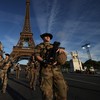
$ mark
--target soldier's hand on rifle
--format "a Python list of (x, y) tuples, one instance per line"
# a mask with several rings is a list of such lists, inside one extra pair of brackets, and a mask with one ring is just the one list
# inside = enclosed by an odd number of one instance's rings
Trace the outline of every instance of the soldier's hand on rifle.
[(46, 60), (42, 60), (41, 63), (44, 64), (48, 64), (48, 61)]

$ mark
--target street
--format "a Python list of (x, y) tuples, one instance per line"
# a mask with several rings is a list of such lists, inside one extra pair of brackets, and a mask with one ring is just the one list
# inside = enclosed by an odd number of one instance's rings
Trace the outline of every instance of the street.
[(100, 76), (90, 75), (78, 74), (76, 73), (72, 74), (74, 73), (70, 73), (68, 74), (64, 73), (65, 78), (67, 81), (69, 85), (68, 100), (98, 100), (99, 97), (100, 99)]
[[(74, 74), (72, 73), (64, 73), (64, 76), (67, 82), (69, 87), (68, 94), (68, 100), (98, 100), (99, 97), (100, 99), (100, 77), (98, 76), (83, 75), (75, 73)], [(36, 89), (35, 91), (30, 89), (29, 86), (29, 81), (25, 78), (25, 74), (24, 71), (22, 71), (19, 79), (16, 79), (15, 74), (11, 74), (9, 77), (7, 89), (7, 92), (5, 94), (1, 94), (0, 92), (0, 100), (42, 100), (42, 97), (41, 92), (38, 85), (37, 84)]]

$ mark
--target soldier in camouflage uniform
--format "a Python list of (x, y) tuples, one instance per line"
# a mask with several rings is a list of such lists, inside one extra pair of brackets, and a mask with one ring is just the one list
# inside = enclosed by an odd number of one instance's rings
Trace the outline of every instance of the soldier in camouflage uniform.
[(18, 64), (20, 63), (16, 64), (15, 68), (16, 72), (16, 77), (18, 80), (20, 75), (21, 69), (20, 64)]
[(10, 55), (9, 54), (5, 54), (6, 56), (4, 60), (3, 61), (2, 65), (1, 66), (0, 77), (2, 80), (2, 91), (0, 92), (5, 93), (6, 91), (8, 78), (7, 77), (7, 73), (8, 69), (11, 65), (12, 63), (9, 57)]
[(30, 67), (30, 63), (27, 63), (27, 67), (25, 68), (26, 76), (27, 79), (30, 80), (30, 74), (31, 72)]
[(35, 59), (34, 54), (32, 54), (32, 56), (30, 60), (30, 72), (31, 70), (30, 75), (30, 88), (35, 90), (36, 86), (37, 79), (38, 75), (38, 63)]
[(3, 59), (4, 61), (2, 54), (0, 52), (0, 90), (2, 88), (3, 78), (3, 69), (2, 71)]
[[(67, 92), (68, 88), (66, 87), (68, 87), (65, 81), (61, 71), (61, 65), (56, 62), (58, 61), (56, 61), (52, 63), (47, 63), (46, 61), (46, 57), (45, 59), (47, 49), (49, 49), (53, 48), (53, 46), (50, 42), (50, 41), (52, 38), (53, 37), (52, 34), (49, 33), (45, 33), (39, 36), (43, 39), (43, 43), (38, 44), (35, 49), (35, 55), (37, 59), (40, 63), (40, 67), (41, 83), (40, 87), (42, 91), (43, 95), (43, 100), (53, 100), (54, 98), (54, 94), (56, 94), (56, 100), (68, 100), (66, 99), (67, 97)], [(64, 50), (60, 49), (57, 50), (57, 52), (62, 53), (60, 52), (64, 52)]]

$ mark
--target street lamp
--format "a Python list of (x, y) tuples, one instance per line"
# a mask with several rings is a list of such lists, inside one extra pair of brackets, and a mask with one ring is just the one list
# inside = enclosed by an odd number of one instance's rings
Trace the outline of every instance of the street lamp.
[(92, 60), (89, 48), (90, 48), (90, 43), (86, 43), (86, 44), (82, 46), (82, 49), (86, 49), (88, 56), (89, 59)]

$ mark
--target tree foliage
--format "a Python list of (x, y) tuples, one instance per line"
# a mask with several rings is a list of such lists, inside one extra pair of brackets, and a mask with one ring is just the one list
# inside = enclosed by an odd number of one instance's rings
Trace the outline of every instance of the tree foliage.
[(83, 65), (83, 66), (87, 66), (87, 68), (90, 68), (91, 66), (95, 68), (93, 69), (100, 69), (100, 61), (91, 60), (87, 60)]

